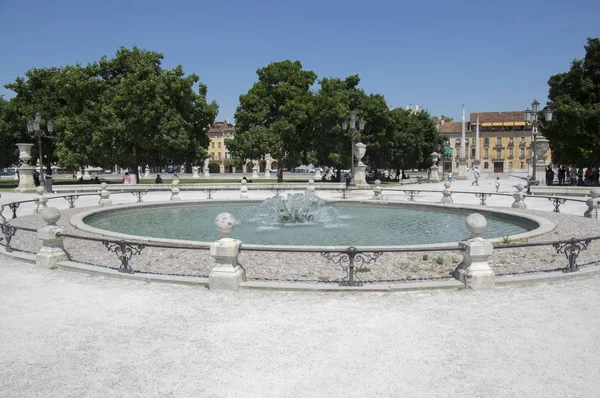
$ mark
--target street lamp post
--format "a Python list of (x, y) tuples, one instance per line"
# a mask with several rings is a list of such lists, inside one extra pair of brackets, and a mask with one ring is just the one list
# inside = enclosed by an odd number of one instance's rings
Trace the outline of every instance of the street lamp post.
[(342, 123), (342, 130), (347, 132), (345, 133), (350, 137), (351, 141), (351, 171), (352, 179), (354, 176), (354, 145), (355, 137), (358, 132), (364, 131), (365, 124), (365, 120), (361, 118), (359, 121), (359, 127), (360, 128), (356, 129), (356, 118), (355, 111), (352, 111), (349, 121), (344, 120)]
[(443, 145), (442, 164), (442, 181), (444, 180), (445, 162), (446, 164), (447, 153), (446, 153), (450, 146), (449, 140), (445, 139), (444, 138)]
[[(535, 99), (533, 100), (531, 110), (527, 109), (524, 116), (525, 122), (531, 124), (532, 128), (533, 142), (532, 160), (533, 168), (531, 179), (532, 181), (536, 181), (537, 158), (545, 155), (548, 149), (548, 142), (543, 135), (539, 133), (539, 126), (545, 129), (549, 126), (538, 119), (539, 113), (539, 107), (540, 103)], [(548, 108), (544, 111), (546, 122), (552, 122), (552, 110)], [(545, 178), (541, 181), (545, 182)]]
[(42, 137), (49, 137), (53, 130), (53, 122), (50, 120), (48, 120), (47, 125), (47, 132), (40, 129), (41, 117), (40, 113), (36, 112), (34, 120), (27, 123), (27, 127), (28, 131), (33, 138), (37, 138), (38, 142), (39, 159), (40, 175), (40, 184), (45, 185), (43, 169), (42, 144)]

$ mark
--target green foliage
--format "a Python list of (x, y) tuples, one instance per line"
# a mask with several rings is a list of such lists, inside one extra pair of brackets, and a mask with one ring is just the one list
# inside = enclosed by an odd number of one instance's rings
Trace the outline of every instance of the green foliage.
[(548, 129), (542, 132), (550, 142), (554, 161), (558, 163), (574, 163), (580, 166), (588, 164), (598, 164), (600, 160), (600, 38), (589, 38), (585, 47), (586, 53), (584, 59), (572, 61), (570, 71), (552, 76), (549, 80), (549, 106), (553, 112), (553, 120)]
[(436, 259), (436, 263), (439, 265), (443, 265), (445, 263), (445, 259), (443, 257), (439, 256)]
[[(113, 58), (102, 57), (99, 61), (83, 66), (78, 64), (61, 68), (33, 69), (26, 73), (26, 79), (17, 78), (15, 82), (6, 86), (16, 93), (2, 119), (8, 120), (14, 131), (22, 131), (35, 112), (39, 111), (45, 117), (54, 119), (56, 135), (54, 142), (60, 166), (73, 169), (91, 164), (106, 167), (116, 164), (134, 169), (143, 164), (163, 165), (170, 163), (200, 164), (207, 154), (205, 149), (208, 143), (206, 132), (208, 126), (214, 122), (218, 108), (215, 102), (209, 104), (206, 100), (206, 88), (195, 74), (185, 76), (181, 65), (169, 70), (161, 68), (162, 54), (134, 48), (130, 49), (121, 48)], [(45, 154), (54, 152), (45, 150)]]
[(425, 254), (422, 256), (422, 260), (424, 261), (428, 261), (429, 259), (429, 255)]
[(257, 159), (269, 154), (278, 161), (278, 181), (282, 181), (284, 164), (295, 164), (294, 160), (298, 160), (303, 151), (311, 144), (308, 134), (310, 123), (311, 108), (313, 104), (310, 88), (317, 78), (314, 72), (303, 70), (300, 61), (287, 61), (275, 62), (257, 71), (258, 80), (247, 93), (240, 96), (240, 103), (235, 113), (236, 129), (235, 138), (227, 143), (227, 147), (234, 158), (241, 159)]

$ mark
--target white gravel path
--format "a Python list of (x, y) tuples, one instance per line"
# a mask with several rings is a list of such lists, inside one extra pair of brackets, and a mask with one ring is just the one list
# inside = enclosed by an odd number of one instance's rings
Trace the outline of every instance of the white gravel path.
[(465, 291), (379, 294), (367, 293), (300, 293), (255, 291), (217, 292), (195, 287), (111, 279), (57, 270), (45, 270), (0, 256), (0, 397), (182, 397), (191, 396), (242, 397), (400, 396), (409, 397), (597, 397), (600, 390), (600, 277), (521, 287), (499, 287), (492, 291)]

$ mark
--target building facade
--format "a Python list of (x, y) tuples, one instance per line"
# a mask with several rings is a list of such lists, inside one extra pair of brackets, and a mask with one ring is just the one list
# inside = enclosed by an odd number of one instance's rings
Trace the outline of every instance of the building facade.
[[(524, 111), (506, 111), (504, 112), (491, 112), (471, 113), (469, 119), (466, 123), (466, 155), (469, 169), (478, 164), (481, 172), (496, 173), (505, 173), (516, 172), (529, 173), (532, 156), (532, 146), (533, 138), (531, 126), (524, 121)], [(446, 150), (442, 160), (445, 172), (456, 172), (458, 168), (462, 134), (462, 122), (447, 122), (439, 121), (438, 126), (439, 133), (447, 136), (449, 140), (449, 146)], [(479, 126), (479, 159), (477, 159), (476, 134)], [(549, 152), (546, 156), (546, 164), (550, 159)]]
[(210, 127), (207, 133), (210, 140), (208, 148), (209, 159), (209, 163), (208, 165), (210, 173), (232, 173), (232, 168), (230, 158), (231, 158), (226, 146), (226, 140), (234, 137), (235, 127), (226, 120), (221, 122), (215, 122), (213, 126)]

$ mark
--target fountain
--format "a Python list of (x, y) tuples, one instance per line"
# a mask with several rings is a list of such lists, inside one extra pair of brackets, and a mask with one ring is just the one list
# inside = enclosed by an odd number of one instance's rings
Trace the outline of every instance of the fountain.
[(279, 195), (266, 199), (261, 206), (259, 213), (276, 218), (277, 221), (285, 223), (301, 223), (313, 221), (315, 212), (324, 206), (325, 202), (312, 191), (301, 193), (288, 194), (286, 199)]

